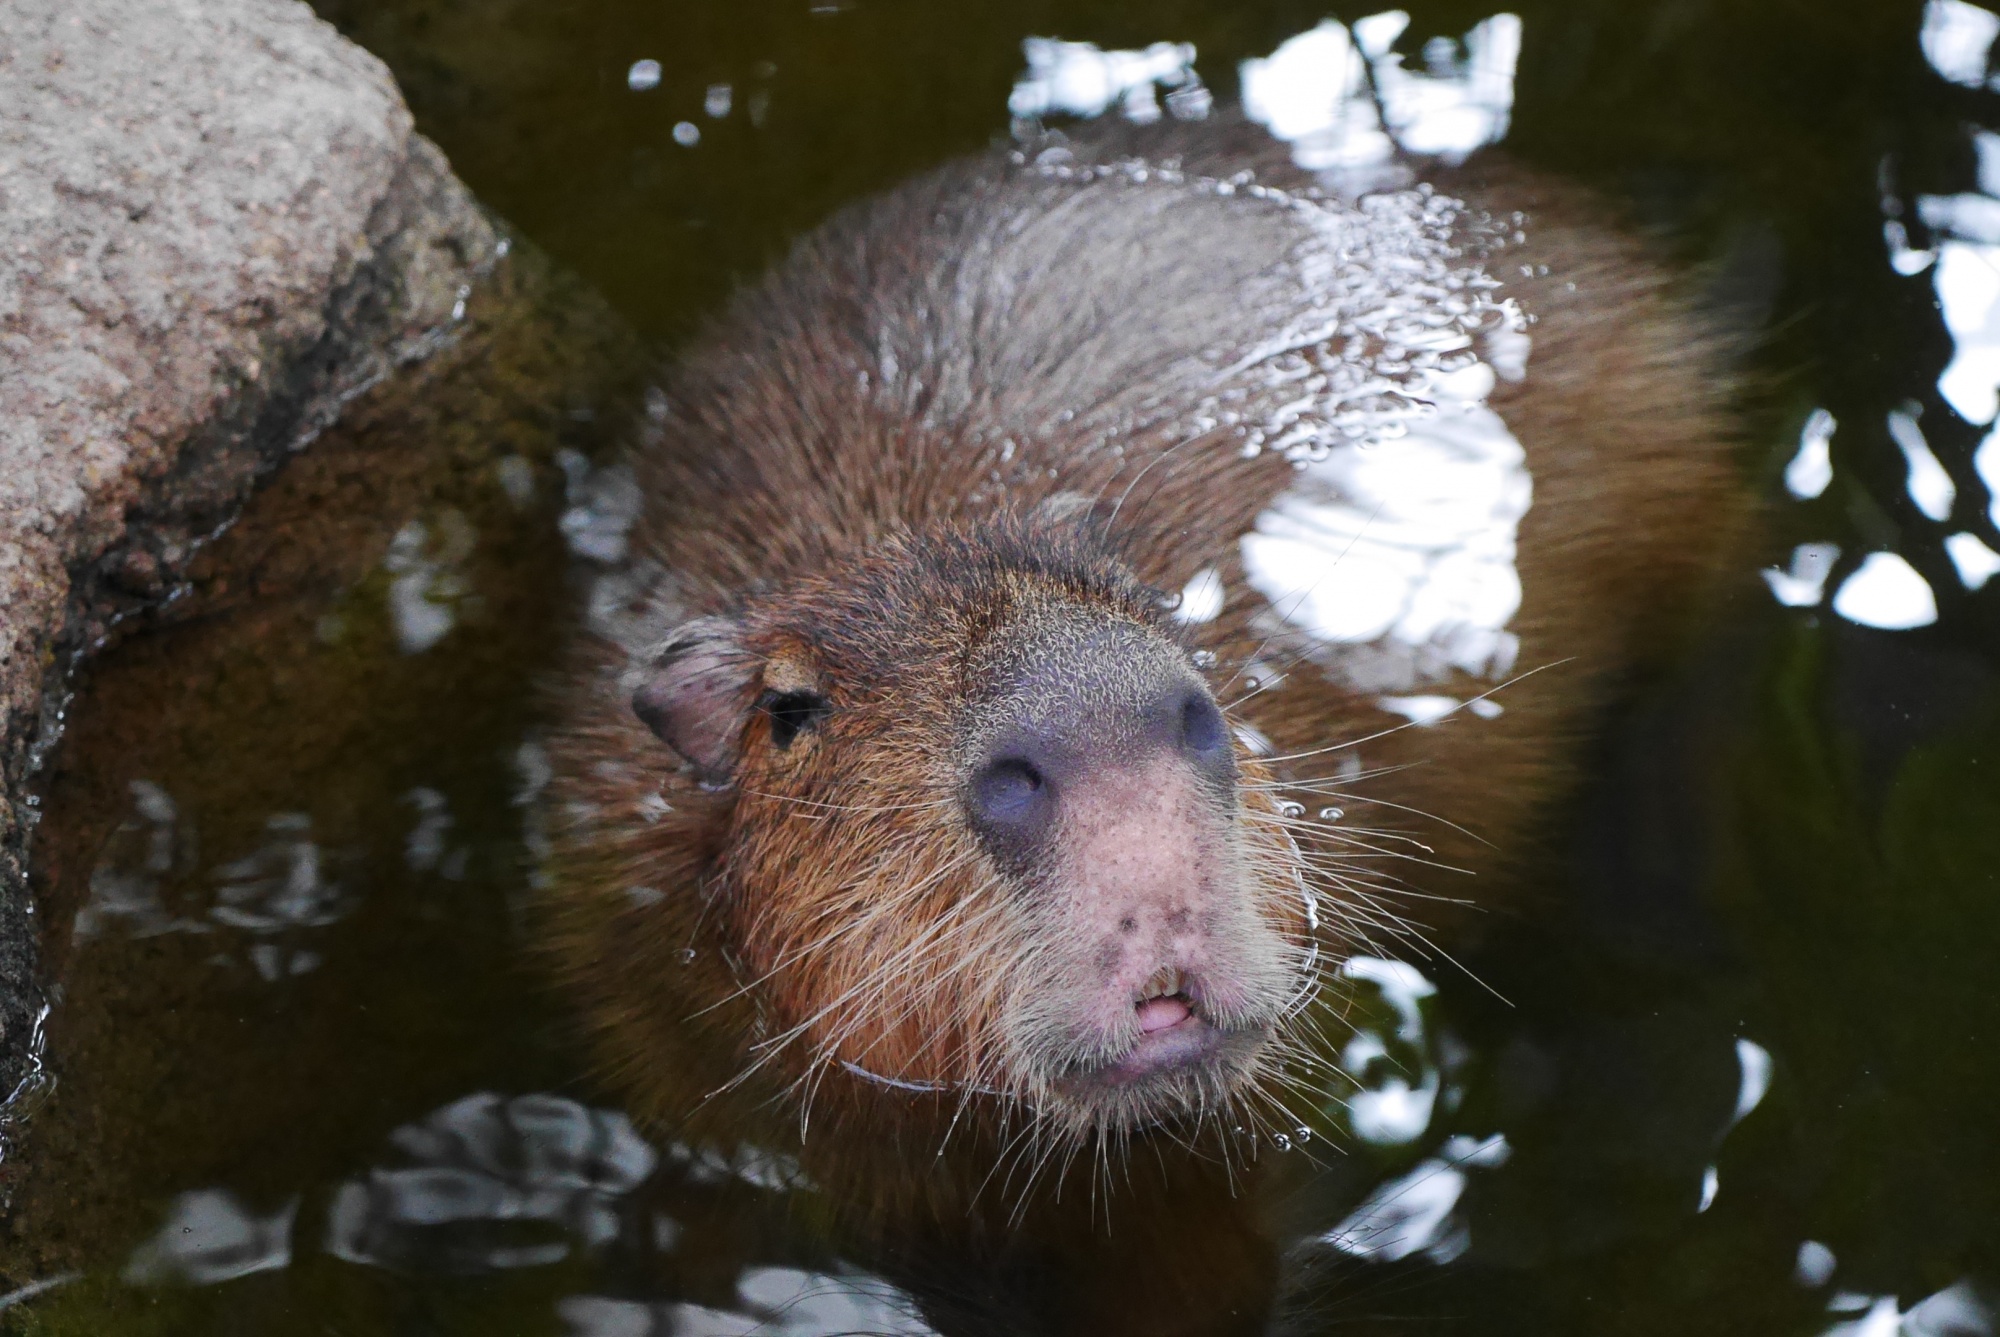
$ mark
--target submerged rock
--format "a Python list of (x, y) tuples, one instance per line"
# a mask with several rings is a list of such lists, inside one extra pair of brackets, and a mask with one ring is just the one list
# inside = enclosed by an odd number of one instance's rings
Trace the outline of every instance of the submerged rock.
[[(371, 415), (392, 414), (395, 396), (436, 395), (435, 371), (404, 371), (457, 343), (509, 244), (413, 123), (387, 69), (293, 0), (11, 0), (0, 8), (0, 859), (0, 1103), (35, 1086), (37, 926), (26, 883), (26, 848), (37, 816), (33, 777), (62, 727), (73, 669), (138, 613), (172, 604), (187, 589), (197, 553), (231, 523), (250, 492), (366, 393)], [(535, 304), (508, 297), (498, 307), (520, 320)]]

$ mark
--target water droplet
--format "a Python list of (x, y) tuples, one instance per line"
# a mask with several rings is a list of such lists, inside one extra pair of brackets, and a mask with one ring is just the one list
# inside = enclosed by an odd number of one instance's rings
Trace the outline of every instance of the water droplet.
[(1318, 815), (1319, 819), (1325, 821), (1336, 821), (1344, 815), (1344, 810), (1336, 806), (1328, 806), (1319, 810)]
[(1197, 668), (1206, 670), (1214, 667), (1218, 661), (1217, 655), (1213, 651), (1207, 650), (1196, 650), (1191, 656), (1192, 661)]
[(1292, 1148), (1292, 1140), (1287, 1134), (1280, 1133), (1272, 1135), (1272, 1140), (1278, 1151), (1283, 1152), (1289, 1152)]
[(680, 950), (677, 954), (678, 961), (683, 965), (690, 964), (696, 959), (698, 954), (696, 948), (688, 947)]
[(1299, 818), (1305, 815), (1306, 809), (1303, 804), (1292, 801), (1281, 801), (1278, 806), (1279, 814), (1286, 818)]
[(1312, 1137), (1312, 1131), (1309, 1127), (1301, 1125), (1294, 1130), (1298, 1143), (1302, 1145), (1309, 1142)]

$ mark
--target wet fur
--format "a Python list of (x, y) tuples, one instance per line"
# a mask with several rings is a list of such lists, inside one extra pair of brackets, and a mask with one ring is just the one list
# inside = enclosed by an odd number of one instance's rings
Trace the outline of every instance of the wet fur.
[[(1417, 729), (1300, 662), (1270, 691), (1245, 683), (1247, 664), (1289, 662), (1253, 619), (1264, 601), (1244, 583), (1236, 542), (1294, 474), (1275, 454), (1244, 459), (1224, 434), (1191, 438), (1182, 417), (1198, 350), (1255, 338), (1261, 314), (1247, 300), (1292, 242), (1283, 209), (1248, 196), (1192, 201), (1154, 183), (1057, 181), (999, 153), (954, 164), (839, 214), (736, 300), (672, 372), (660, 435), (636, 460), (647, 505), (634, 540), (650, 571), (638, 624), (656, 637), (690, 616), (741, 613), (753, 651), (781, 674), (839, 673), (825, 725), (778, 752), (753, 709), (734, 787), (705, 789), (630, 712), (632, 644), (582, 648), (554, 739), (552, 940), (608, 1064), (646, 1116), (701, 1122), (720, 1089), (758, 1094), (712, 1125), (726, 1136), (843, 1130), (919, 1160), (949, 1138), (984, 1137), (1009, 1166), (1058, 1154), (1078, 1127), (1045, 1128), (1035, 1097), (995, 1068), (995, 1027), (1011, 977), (1034, 951), (1021, 910), (949, 801), (953, 728), (984, 690), (955, 648), (1056, 607), (1087, 607), (1213, 652), (1216, 698), (1275, 743), (1273, 761), (1242, 755), (1244, 844), (1274, 922), (1297, 916), (1278, 888), (1303, 858), (1320, 892), (1327, 956), (1451, 925), (1450, 901), (1489, 903), (1530, 845), (1534, 818), (1568, 785), (1578, 743), (1625, 672), (1655, 653), (1742, 523), (1731, 467), (1726, 347), (1677, 296), (1666, 271), (1590, 196), (1491, 159), (1435, 180), (1439, 189), (1523, 227), (1489, 264), (1535, 321), (1528, 377), (1488, 397), (1527, 451), (1536, 497), (1519, 529), (1521, 680), (1497, 694), (1505, 714)], [(1298, 191), (1311, 186), (1258, 130), (1229, 120), (1152, 132), (1109, 130), (1069, 148), (1080, 163), (1131, 154)], [(1287, 1082), (1312, 1087), (1317, 1039), (1300, 1029), (1268, 1053), (1248, 1105), (1259, 1123), (1283, 1117)], [(1220, 620), (1184, 631), (1163, 618), (1158, 598), (1213, 564), (1229, 592)], [(845, 1078), (833, 1056), (953, 1089), (928, 1097)], [(1283, 799), (1348, 809), (1339, 824), (1283, 816)], [(1492, 684), (1462, 679), (1429, 689), (1473, 696)], [(796, 797), (804, 772), (833, 803)], [(1214, 1113), (1224, 1093), (1188, 1093)]]

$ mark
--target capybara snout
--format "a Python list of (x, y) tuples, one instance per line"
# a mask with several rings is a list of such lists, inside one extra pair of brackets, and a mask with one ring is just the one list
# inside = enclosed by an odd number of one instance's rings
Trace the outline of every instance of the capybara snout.
[[(804, 1051), (837, 1054), (849, 1073), (904, 1085), (1006, 1091), (1086, 1126), (1142, 1123), (1203, 1090), (1218, 1099), (1250, 1076), (1288, 997), (1298, 994), (1300, 905), (1260, 879), (1297, 877), (1280, 845), (1251, 856), (1235, 742), (1211, 691), (1149, 592), (1084, 531), (1031, 527), (1002, 539), (979, 533), (939, 544), (914, 537), (723, 616), (676, 627), (645, 663), (631, 708), (693, 773), (737, 791), (734, 913), (749, 957)], [(960, 548), (1059, 554), (1067, 569), (955, 570)], [(968, 958), (1004, 968), (953, 969)]]

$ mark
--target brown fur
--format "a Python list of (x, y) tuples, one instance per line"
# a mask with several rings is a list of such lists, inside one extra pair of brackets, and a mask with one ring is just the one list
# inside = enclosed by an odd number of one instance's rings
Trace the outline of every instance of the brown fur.
[[(1535, 321), (1529, 375), (1489, 397), (1527, 451), (1536, 497), (1519, 530), (1521, 670), (1540, 670), (1500, 692), (1504, 715), (1413, 728), (1301, 661), (1266, 691), (1242, 682), (1251, 661), (1289, 662), (1255, 618), (1264, 601), (1245, 584), (1236, 542), (1294, 475), (1280, 455), (1242, 456), (1226, 428), (1188, 426), (1201, 356), (1223, 362), (1259, 331), (1256, 294), (1291, 236), (1283, 201), (1242, 191), (1202, 195), (1127, 171), (1083, 181), (996, 154), (952, 165), (839, 215), (736, 301), (671, 376), (664, 438), (636, 461), (648, 505), (636, 539), (652, 570), (642, 622), (655, 645), (686, 618), (727, 615), (753, 668), (729, 783), (704, 785), (631, 712), (637, 646), (587, 649), (555, 746), (555, 943), (608, 1060), (646, 1115), (684, 1117), (708, 1092), (743, 1082), (782, 1120), (832, 1122), (921, 1149), (960, 1124), (1031, 1129), (1062, 1102), (1004, 1067), (998, 1028), (1011, 988), (1049, 930), (972, 834), (957, 799), (964, 741), (978, 714), (985, 649), (1037, 620), (1083, 612), (1213, 654), (1216, 699), (1276, 744), (1270, 764), (1241, 753), (1240, 826), (1256, 910), (1295, 954), (1310, 950), (1292, 880), (1306, 869), (1319, 889), (1326, 957), (1448, 915), (1421, 896), (1480, 901), (1524, 850), (1533, 817), (1568, 781), (1577, 743), (1621, 674), (1650, 654), (1739, 524), (1720, 345), (1674, 296), (1666, 272), (1586, 194), (1491, 161), (1437, 184), (1499, 220), (1487, 267)], [(1253, 167), (1260, 183), (1296, 191), (1308, 186), (1259, 131), (1230, 122), (1103, 136), (1068, 150), (1077, 166), (1133, 154), (1214, 180)], [(1309, 1044), (1282, 1031), (1272, 1047), (1237, 1075), (1246, 1091), (1183, 1090), (1187, 1104), (1282, 1102), (1285, 1081), (1310, 1081)], [(1212, 564), (1228, 581), (1224, 616), (1187, 630), (1165, 618), (1158, 595)], [(832, 705), (822, 724), (777, 749), (756, 691), (820, 691)], [(1118, 1131), (1159, 1113), (1054, 1110), (1060, 1131)], [(840, 1063), (942, 1090), (932, 1098), (853, 1079)], [(1351, 810), (1331, 825), (1282, 815), (1284, 798)], [(1491, 686), (1468, 679), (1434, 688), (1468, 697)], [(1357, 754), (1363, 779), (1330, 778)]]

